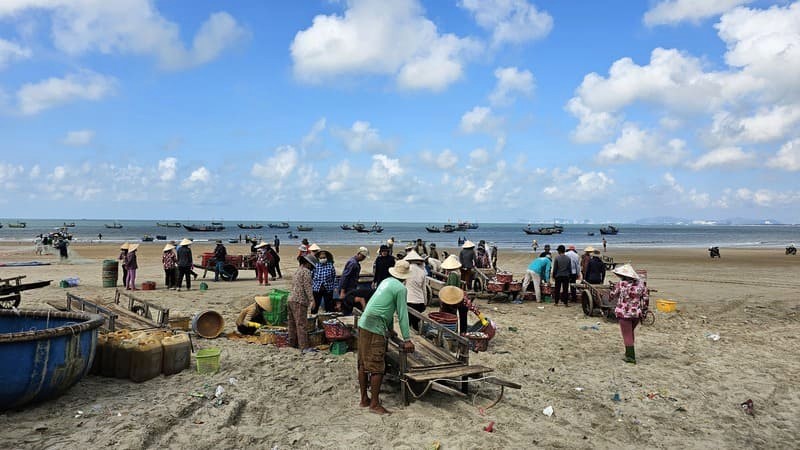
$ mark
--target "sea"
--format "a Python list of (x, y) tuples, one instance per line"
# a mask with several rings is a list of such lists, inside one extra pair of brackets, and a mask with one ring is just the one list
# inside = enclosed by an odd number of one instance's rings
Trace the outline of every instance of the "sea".
[[(495, 243), (499, 249), (525, 250), (530, 248), (535, 238), (541, 248), (546, 244), (553, 246), (575, 244), (579, 249), (590, 245), (599, 247), (604, 236), (609, 248), (705, 248), (710, 246), (752, 248), (782, 248), (792, 243), (800, 242), (800, 225), (657, 225), (613, 224), (620, 230), (617, 235), (601, 235), (599, 229), (605, 224), (564, 224), (564, 233), (556, 235), (527, 235), (522, 230), (528, 224), (516, 223), (478, 223), (478, 229), (449, 233), (429, 233), (424, 227), (434, 225), (442, 227), (441, 223), (382, 222), (383, 233), (364, 233), (342, 230), (342, 223), (326, 222), (290, 222), (290, 229), (268, 228), (268, 222), (221, 221), (225, 229), (217, 232), (190, 232), (183, 228), (168, 228), (160, 226), (153, 220), (128, 220), (116, 221), (123, 226), (118, 229), (106, 228), (113, 222), (108, 220), (18, 219), (0, 219), (0, 242), (33, 242), (38, 235), (54, 232), (66, 224), (75, 226), (67, 228), (76, 242), (110, 242), (141, 241), (145, 235), (164, 237), (168, 240), (179, 240), (186, 237), (198, 242), (213, 241), (220, 238), (226, 243), (233, 239), (243, 239), (254, 236), (271, 242), (276, 235), (283, 245), (299, 245), (302, 239), (322, 245), (363, 245), (374, 248), (393, 236), (396, 244), (421, 239), (428, 243), (434, 242), (441, 248), (455, 247), (459, 238), (465, 238), (477, 243), (481, 240)], [(263, 229), (239, 229), (239, 225), (263, 224)], [(26, 228), (10, 228), (8, 223), (26, 222)], [(297, 231), (298, 226), (312, 227), (312, 231)], [(534, 228), (553, 224), (530, 224)], [(158, 222), (180, 223), (178, 219)], [(186, 223), (190, 225), (203, 225), (203, 223)], [(373, 223), (364, 223), (369, 228)]]

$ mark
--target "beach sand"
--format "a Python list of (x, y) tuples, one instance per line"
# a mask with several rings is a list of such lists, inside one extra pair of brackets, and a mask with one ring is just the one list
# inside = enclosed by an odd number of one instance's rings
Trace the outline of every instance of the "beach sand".
[[(568, 308), (545, 305), (476, 302), (501, 328), (486, 353), (471, 353), (470, 362), (493, 367), (497, 376), (522, 384), (522, 390), (508, 389), (499, 405), (482, 411), (499, 392), (496, 386), (480, 383), (465, 400), (433, 392), (405, 407), (401, 404), (397, 382), (385, 381), (381, 399), (393, 415), (379, 416), (359, 407), (354, 352), (338, 357), (327, 352), (309, 353), (224, 339), (194, 341), (197, 348), (221, 347), (221, 372), (205, 377), (192, 370), (142, 383), (88, 376), (58, 399), (0, 414), (1, 448), (323, 448), (429, 448), (437, 440), (443, 448), (717, 448), (796, 448), (800, 439), (800, 330), (799, 317), (800, 259), (774, 249), (722, 249), (722, 258), (711, 260), (704, 249), (660, 249), (610, 250), (608, 256), (647, 270), (653, 308), (658, 297), (678, 301), (678, 312), (669, 314), (656, 311), (655, 325), (636, 328), (637, 366), (625, 364), (619, 325), (599, 317), (586, 318), (577, 304)], [(35, 257), (30, 246), (4, 244), (0, 249), (0, 262), (37, 260), (53, 262), (51, 266), (0, 268), (0, 278), (26, 274), (29, 281), (53, 279), (51, 287), (24, 292), (21, 308), (45, 307), (48, 300), (63, 301), (66, 292), (101, 302), (111, 302), (115, 290), (101, 287), (101, 260), (117, 258), (116, 244), (73, 244), (71, 262), (59, 264), (57, 256)], [(272, 287), (289, 289), (295, 264), (293, 247), (282, 248), (284, 278), (267, 288), (258, 286), (253, 272), (242, 272), (237, 282), (209, 282), (209, 290), (185, 292), (165, 291), (160, 263), (161, 243), (140, 246), (138, 283), (153, 279), (160, 289), (136, 292), (136, 296), (170, 308), (174, 317), (211, 309), (223, 313), (229, 333), (240, 309)], [(521, 278), (532, 254), (500, 250), (498, 266)], [(332, 247), (339, 273), (355, 247)], [(224, 405), (190, 395), (197, 392), (211, 396), (218, 384), (225, 388)], [(59, 279), (78, 276), (81, 285), (67, 289), (58, 288)], [(745, 415), (739, 403), (752, 398), (756, 415)], [(229, 244), (229, 254), (249, 253), (248, 246)], [(195, 245), (195, 260), (212, 246)], [(549, 418), (541, 411), (551, 405), (555, 413)], [(707, 338), (707, 333), (720, 334), (718, 342)], [(600, 322), (599, 330), (580, 328)], [(494, 433), (482, 431), (493, 420)], [(371, 271), (371, 258), (362, 270)]]

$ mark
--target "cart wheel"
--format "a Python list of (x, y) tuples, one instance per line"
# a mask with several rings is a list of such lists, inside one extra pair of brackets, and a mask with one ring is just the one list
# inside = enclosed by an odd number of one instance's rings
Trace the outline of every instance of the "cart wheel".
[(21, 294), (16, 294), (0, 299), (0, 309), (10, 309), (15, 308), (19, 306), (21, 299)]
[(593, 311), (594, 307), (594, 303), (593, 298), (589, 290), (584, 290), (581, 295), (582, 303), (582, 307), (583, 311), (586, 316), (592, 316)]
[(649, 326), (654, 324), (655, 320), (655, 316), (653, 312), (651, 310), (647, 310), (641, 319), (642, 324), (645, 325)]
[(221, 276), (223, 280), (230, 281), (235, 281), (238, 277), (238, 269), (234, 265), (230, 264), (223, 265), (223, 270)]

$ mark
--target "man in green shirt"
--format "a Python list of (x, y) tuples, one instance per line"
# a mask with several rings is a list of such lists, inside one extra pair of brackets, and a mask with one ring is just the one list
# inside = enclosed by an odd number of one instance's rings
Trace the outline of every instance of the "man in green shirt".
[[(379, 393), (385, 369), (385, 356), (388, 336), (393, 334), (394, 315), (397, 315), (401, 332), (404, 342), (401, 350), (405, 352), (414, 352), (414, 346), (410, 339), (409, 324), (406, 300), (407, 290), (403, 283), (411, 274), (409, 262), (401, 260), (396, 263), (394, 267), (389, 268), (389, 272), (392, 277), (384, 279), (380, 284), (370, 300), (358, 322), (359, 331), (358, 342), (358, 377), (361, 397), (360, 406), (365, 407), (369, 406), (371, 411), (378, 414), (385, 414), (389, 412), (380, 404)], [(368, 380), (370, 389), (371, 399), (367, 392)]]

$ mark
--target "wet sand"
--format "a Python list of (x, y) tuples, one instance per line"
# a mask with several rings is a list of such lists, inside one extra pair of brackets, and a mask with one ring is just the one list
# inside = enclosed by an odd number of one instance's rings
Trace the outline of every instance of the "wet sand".
[[(359, 408), (354, 353), (338, 356), (323, 352), (309, 354), (224, 339), (195, 341), (198, 347), (222, 347), (221, 372), (204, 377), (191, 370), (141, 383), (89, 376), (58, 399), (0, 415), (3, 437), (0, 448), (188, 448), (308, 448), (426, 448), (438, 439), (444, 448), (631, 448), (635, 447), (690, 448), (793, 448), (800, 438), (800, 397), (799, 318), (800, 258), (775, 249), (721, 249), (723, 258), (711, 260), (704, 249), (656, 249), (612, 250), (607, 255), (648, 271), (648, 285), (658, 291), (651, 296), (678, 301), (678, 313), (656, 312), (655, 325), (636, 328), (638, 365), (625, 365), (619, 326), (600, 317), (586, 318), (577, 305), (567, 308), (527, 303), (519, 305), (478, 300), (478, 306), (501, 327), (488, 352), (470, 355), (470, 362), (495, 368), (497, 376), (520, 383), (522, 390), (506, 390), (503, 400), (490, 410), (482, 410), (499, 392), (494, 386), (483, 384), (466, 400), (433, 392), (405, 407), (400, 403), (398, 383), (385, 381), (381, 399), (394, 414), (380, 417)], [(61, 264), (56, 256), (34, 256), (30, 245), (0, 245), (0, 262), (39, 260), (53, 262), (51, 266), (0, 268), (0, 279), (25, 273), (30, 281), (52, 279), (53, 286), (23, 293), (22, 308), (47, 307), (45, 302), (63, 300), (65, 292), (106, 303), (113, 298), (114, 289), (102, 288), (101, 260), (117, 258), (116, 244), (73, 244), (70, 261)], [(294, 247), (282, 247), (284, 279), (259, 288), (253, 271), (242, 272), (237, 282), (210, 282), (207, 292), (164, 290), (160, 258), (162, 243), (144, 243), (139, 247), (139, 281), (154, 280), (160, 289), (135, 293), (138, 297), (169, 307), (174, 317), (212, 309), (224, 314), (229, 332), (240, 309), (273, 287), (288, 289), (296, 263)], [(500, 250), (498, 266), (521, 278), (532, 254)], [(338, 273), (357, 247), (332, 247)], [(212, 394), (217, 385), (224, 386), (226, 403), (219, 406), (192, 393)], [(67, 289), (58, 288), (59, 279), (78, 276), (81, 285)], [(747, 416), (738, 405), (749, 398), (755, 403), (755, 416)], [(249, 253), (249, 245), (226, 244), (230, 254)], [(193, 247), (196, 262), (211, 245)], [(495, 433), (482, 431), (490, 421), (495, 421)], [(555, 409), (552, 418), (541, 413), (549, 405)], [(722, 336), (717, 342), (706, 338), (709, 332)], [(580, 328), (600, 322), (599, 330)], [(371, 258), (362, 269), (371, 272)]]

